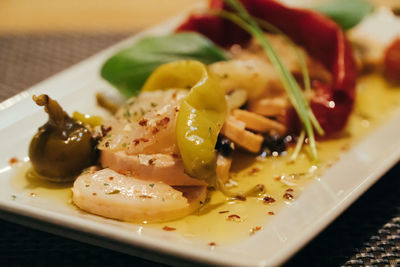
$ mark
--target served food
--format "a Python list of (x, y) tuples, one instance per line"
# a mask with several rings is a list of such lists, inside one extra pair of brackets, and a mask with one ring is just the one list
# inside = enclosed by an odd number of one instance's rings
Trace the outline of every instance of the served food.
[[(142, 222), (164, 222), (194, 214), (210, 213), (227, 214), (226, 221), (241, 222), (247, 219), (237, 212), (219, 209), (226, 203), (272, 205), (276, 200), (273, 191), (276, 187), (284, 201), (290, 202), (298, 196), (302, 179), (316, 176), (336, 158), (342, 147), (331, 153), (325, 149), (333, 141), (348, 140), (343, 131), (352, 134), (346, 127), (354, 110), (358, 73), (373, 72), (375, 76), (362, 77), (360, 84), (366, 84), (378, 78), (382, 88), (399, 82), (400, 30), (393, 37), (391, 42), (375, 43), (383, 52), (372, 60), (370, 54), (373, 45), (364, 40), (360, 44), (357, 32), (362, 35), (362, 23), (351, 29), (351, 43), (340, 26), (327, 17), (314, 11), (290, 8), (271, 0), (233, 1), (210, 1), (210, 9), (202, 13), (192, 15), (170, 35), (146, 37), (110, 58), (103, 66), (100, 74), (127, 98), (123, 104), (98, 94), (98, 103), (110, 112), (110, 116), (102, 118), (76, 113), (70, 118), (53, 99), (46, 95), (34, 97), (35, 102), (49, 112), (49, 120), (32, 140), (29, 152), (34, 174), (39, 178), (57, 182), (73, 181), (73, 203), (82, 210), (109, 218), (125, 221)], [(252, 233), (260, 230), (260, 226), (253, 226)], [(387, 81), (383, 81), (376, 75), (385, 75)], [(274, 211), (268, 210), (268, 215), (273, 215)]]

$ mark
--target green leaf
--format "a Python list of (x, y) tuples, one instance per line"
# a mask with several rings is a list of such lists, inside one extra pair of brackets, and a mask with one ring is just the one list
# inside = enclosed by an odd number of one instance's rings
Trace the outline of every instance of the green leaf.
[(114, 55), (105, 62), (101, 70), (101, 76), (113, 85), (124, 95), (128, 97), (138, 94), (145, 81), (156, 68), (161, 65), (169, 62), (187, 59), (192, 59), (200, 61), (207, 65), (217, 61), (228, 60), (226, 53), (221, 49), (214, 45), (211, 41), (199, 34), (186, 32), (188, 33), (181, 33), (143, 38), (131, 46), (121, 51)]
[(324, 14), (329, 17), (337, 23), (342, 29), (347, 30), (353, 27), (359, 23), (364, 17), (373, 11), (373, 5), (365, 0), (335, 0), (316, 6), (314, 9)]

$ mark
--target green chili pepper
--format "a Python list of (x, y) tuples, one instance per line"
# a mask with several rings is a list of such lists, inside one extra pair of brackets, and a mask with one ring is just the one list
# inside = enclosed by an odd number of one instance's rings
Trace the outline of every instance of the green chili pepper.
[(216, 164), (216, 156), (215, 147), (218, 135), (226, 117), (227, 110), (227, 106), (225, 98), (225, 93), (216, 80), (208, 71), (206, 66), (198, 61), (190, 60), (173, 62), (163, 65), (156, 69), (146, 82), (142, 90), (149, 91), (160, 89), (183, 88), (190, 89), (190, 93), (181, 103), (177, 118), (176, 131), (177, 144), (181, 154), (186, 172), (190, 175), (196, 178), (207, 180), (210, 184), (214, 184)]

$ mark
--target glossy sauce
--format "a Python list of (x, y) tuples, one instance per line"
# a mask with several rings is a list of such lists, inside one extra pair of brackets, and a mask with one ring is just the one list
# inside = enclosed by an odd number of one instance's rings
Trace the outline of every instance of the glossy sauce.
[(13, 187), (32, 198), (45, 198), (50, 201), (55, 202), (62, 204), (71, 204), (72, 196), (72, 190), (71, 192), (72, 183), (62, 183), (60, 184), (37, 179), (37, 177), (32, 176), (31, 170), (31, 166), (30, 162), (26, 162), (22, 163), (19, 163), (15, 177), (12, 179), (12, 183)]
[[(289, 149), (286, 155), (276, 157), (258, 158), (250, 157), (246, 154), (236, 154), (233, 161), (231, 178), (237, 186), (230, 188), (236, 192), (243, 192), (258, 184), (264, 184), (267, 198), (261, 197), (250, 197), (245, 201), (227, 199), (222, 193), (215, 191), (210, 193), (210, 202), (199, 211), (182, 219), (161, 223), (143, 223), (148, 227), (162, 229), (176, 232), (186, 237), (204, 241), (213, 245), (226, 244), (239, 241), (261, 230), (268, 219), (276, 215), (283, 206), (290, 205), (301, 193), (304, 188), (309, 182), (319, 179), (324, 170), (336, 162), (341, 154), (362, 138), (375, 127), (388, 118), (395, 112), (400, 103), (400, 88), (389, 87), (379, 76), (373, 75), (360, 78), (357, 90), (357, 98), (354, 111), (346, 128), (341, 135), (331, 139), (317, 142), (318, 152), (321, 159), (320, 167), (316, 168), (309, 159), (306, 147), (293, 164), (289, 159), (293, 149)], [(16, 189), (27, 194), (33, 194), (38, 197), (69, 204), (71, 203), (71, 184), (61, 185), (29, 179), (24, 175), (29, 168), (29, 164), (23, 164), (13, 181), (13, 185)]]
[[(346, 128), (341, 135), (331, 139), (317, 142), (318, 151), (321, 162), (319, 169), (314, 167), (307, 154), (307, 149), (300, 154), (294, 163), (290, 162), (291, 148), (285, 156), (262, 158), (253, 158), (245, 154), (238, 155), (233, 159), (231, 179), (237, 182), (238, 186), (233, 188), (236, 192), (245, 191), (258, 184), (265, 185), (267, 195), (276, 201), (272, 203), (265, 202), (262, 198), (249, 198), (245, 201), (229, 201), (219, 192), (212, 192), (209, 206), (197, 214), (193, 214), (179, 220), (157, 224), (148, 224), (154, 227), (161, 228), (166, 225), (174, 228), (185, 237), (199, 239), (217, 244), (226, 244), (240, 241), (258, 231), (263, 231), (259, 227), (264, 225), (272, 217), (276, 215), (283, 206), (290, 205), (301, 193), (304, 188), (309, 182), (319, 179), (324, 170), (339, 160), (341, 154), (349, 149), (355, 143), (361, 139), (369, 132), (396, 111), (396, 107), (400, 106), (400, 88), (389, 87), (379, 76), (368, 76), (360, 78), (357, 90), (357, 98), (354, 111)], [(238, 215), (240, 219), (235, 216), (228, 217), (232, 215)]]

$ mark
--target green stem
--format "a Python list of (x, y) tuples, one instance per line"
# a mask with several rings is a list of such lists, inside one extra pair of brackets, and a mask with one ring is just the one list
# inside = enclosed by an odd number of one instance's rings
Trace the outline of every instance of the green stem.
[(304, 54), (290, 38), (285, 34), (281, 30), (270, 23), (262, 19), (258, 18), (254, 18), (258, 24), (266, 30), (281, 35), (285, 40), (285, 41), (289, 43), (293, 49), (299, 62), (303, 78), (304, 87), (306, 92), (311, 92), (311, 84), (308, 70)]
[[(302, 52), (292, 40), (283, 32), (278, 28), (266, 21), (258, 18), (254, 18), (263, 28), (269, 31), (279, 34), (290, 44), (294, 51), (298, 59), (303, 78), (304, 88), (307, 93), (311, 93), (311, 85), (310, 78), (305, 58), (304, 52)], [(315, 129), (319, 135), (324, 135), (324, 131), (320, 125), (308, 104), (308, 110), (311, 121)]]
[(300, 134), (294, 151), (290, 158), (290, 161), (293, 162), (295, 161), (303, 145), (305, 138), (305, 132), (303, 129)]
[(302, 92), (293, 76), (282, 62), (265, 35), (255, 20), (254, 21), (241, 4), (235, 0), (223, 0), (238, 12), (238, 15), (230, 12), (220, 11), (219, 14), (222, 17), (232, 21), (258, 39), (258, 40), (268, 56), (271, 62), (275, 67), (279, 73), (285, 89), (291, 102), (303, 124), (306, 133), (309, 138), (312, 155), (314, 161), (319, 161), (315, 141), (313, 126), (311, 122), (308, 102), (304, 98)]

